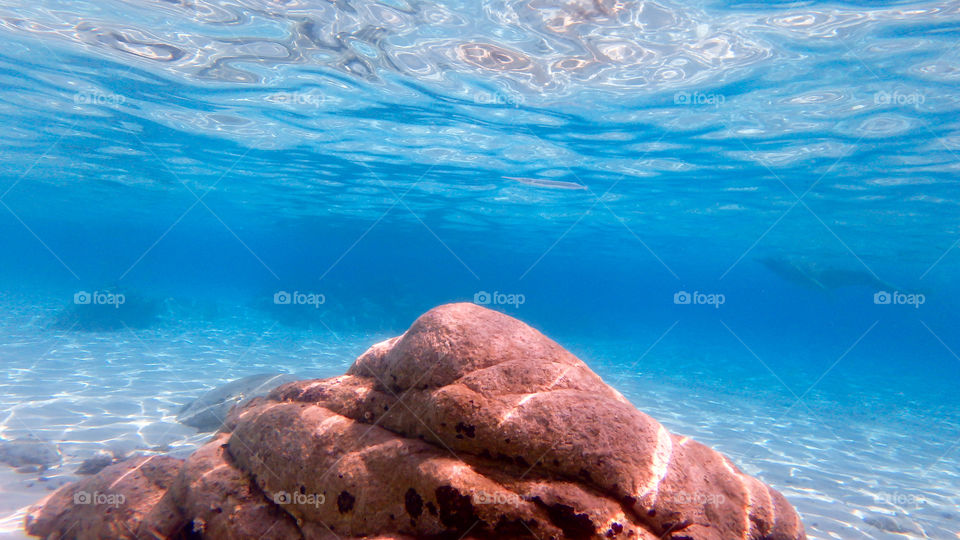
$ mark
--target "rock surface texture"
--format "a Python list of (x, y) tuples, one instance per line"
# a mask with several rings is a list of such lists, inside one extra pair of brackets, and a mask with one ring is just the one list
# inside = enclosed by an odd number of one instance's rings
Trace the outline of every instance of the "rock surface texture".
[[(675, 435), (638, 410), (568, 351), (517, 319), (471, 304), (441, 305), (420, 317), (405, 334), (373, 346), (342, 377), (289, 383), (232, 410), (221, 432), (184, 462), (165, 457), (139, 458), (108, 467), (97, 475), (60, 489), (31, 510), (26, 521), (28, 533), (49, 538), (386, 538), (691, 539), (804, 539), (804, 529), (796, 512), (780, 493), (738, 470), (726, 457), (688, 438)], [(78, 492), (123, 495), (123, 503), (115, 507), (74, 503)]]

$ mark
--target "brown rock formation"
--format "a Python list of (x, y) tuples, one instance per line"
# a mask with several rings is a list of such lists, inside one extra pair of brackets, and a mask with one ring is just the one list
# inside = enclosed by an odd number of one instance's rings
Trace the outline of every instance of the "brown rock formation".
[[(806, 538), (798, 515), (781, 494), (741, 472), (724, 456), (688, 438), (674, 435), (633, 406), (569, 352), (522, 322), (471, 303), (437, 307), (419, 318), (404, 335), (370, 347), (343, 377), (291, 383), (230, 413), (225, 430), (182, 464), (169, 458), (142, 459), (109, 467), (97, 475), (61, 489), (35, 508), (28, 517), (28, 532), (39, 536), (65, 538), (105, 537), (184, 538), (198, 534), (211, 538), (510, 538), (751, 539), (790, 540)], [(106, 513), (71, 503), (77, 489), (111, 490), (128, 496), (121, 511)]]

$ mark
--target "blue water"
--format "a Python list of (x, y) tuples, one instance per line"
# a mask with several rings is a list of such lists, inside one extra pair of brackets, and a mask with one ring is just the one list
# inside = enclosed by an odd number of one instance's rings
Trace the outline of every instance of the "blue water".
[[(782, 490), (803, 514), (811, 538), (954, 538), (960, 527), (960, 402), (958, 171), (960, 163), (960, 5), (955, 2), (638, 2), (630, 1), (352, 2), (232, 0), (102, 2), (0, 2), (0, 299), (1, 437), (33, 435), (60, 443), (69, 464), (117, 433), (84, 432), (115, 417), (170, 423), (170, 412), (203, 389), (243, 375), (276, 368), (309, 376), (334, 376), (375, 340), (398, 334), (429, 307), (452, 301), (477, 301), (526, 321), (572, 350), (640, 407), (669, 426), (729, 453), (740, 466)], [(18, 475), (20, 490), (0, 491), (4, 515), (29, 503), (34, 493)], [(112, 312), (82, 303), (86, 293), (93, 304), (119, 293), (125, 304)], [(99, 397), (112, 407), (71, 407)], [(153, 444), (195, 444), (187, 435)], [(881, 515), (898, 527), (875, 525)]]

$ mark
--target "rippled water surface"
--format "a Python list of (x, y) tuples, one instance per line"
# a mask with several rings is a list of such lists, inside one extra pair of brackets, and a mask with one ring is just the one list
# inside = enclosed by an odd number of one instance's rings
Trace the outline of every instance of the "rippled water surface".
[[(21, 537), (23, 508), (75, 474), (77, 465), (102, 448), (187, 453), (206, 437), (176, 422), (177, 409), (207, 388), (247, 375), (275, 369), (312, 377), (340, 374), (368, 344), (403, 331), (418, 314), (445, 301), (475, 301), (525, 320), (574, 351), (641, 408), (675, 431), (701, 439), (786, 494), (802, 514), (811, 538), (957, 538), (960, 534), (960, 402), (960, 336), (957, 331), (960, 265), (960, 6), (959, 2), (713, 2), (545, 0), (461, 2), (361, 1), (0, 1), (0, 442), (32, 436), (58, 445), (63, 462), (33, 474), (0, 465), (0, 536)], [(120, 293), (123, 309), (96, 304)]]

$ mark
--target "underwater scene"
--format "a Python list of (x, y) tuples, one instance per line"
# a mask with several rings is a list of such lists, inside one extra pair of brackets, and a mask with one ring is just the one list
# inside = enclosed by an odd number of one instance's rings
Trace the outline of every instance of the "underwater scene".
[(960, 531), (960, 3), (953, 1), (498, 0), (422, 2), (418, 0), (0, 0), (0, 538), (647, 539), (958, 539)]

